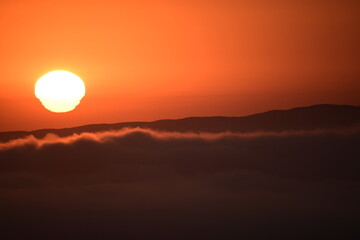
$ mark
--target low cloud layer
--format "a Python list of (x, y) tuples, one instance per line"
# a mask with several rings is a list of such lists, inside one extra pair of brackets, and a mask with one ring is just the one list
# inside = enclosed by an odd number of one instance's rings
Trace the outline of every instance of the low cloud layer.
[(40, 148), (47, 145), (56, 144), (71, 144), (80, 141), (92, 141), (100, 143), (105, 143), (113, 140), (117, 138), (122, 138), (128, 135), (135, 134), (143, 134), (155, 139), (164, 141), (178, 139), (197, 139), (207, 141), (213, 141), (225, 138), (248, 138), (271, 137), (306, 136), (329, 135), (327, 134), (336, 135), (350, 135), (360, 133), (360, 127), (350, 127), (352, 128), (334, 129), (325, 129), (306, 131), (307, 130), (295, 131), (269, 132), (260, 132), (240, 133), (232, 132), (212, 133), (202, 132), (198, 133), (192, 132), (176, 132), (156, 131), (151, 129), (135, 128), (124, 128), (120, 130), (93, 132), (85, 132), (78, 134), (74, 134), (70, 136), (62, 137), (52, 133), (47, 134), (44, 138), (38, 138), (32, 135), (22, 138), (12, 140), (5, 142), (0, 142), (0, 151), (24, 146), (31, 145), (37, 148)]
[(360, 134), (359, 129), (284, 132), (280, 133), (267, 132), (243, 134), (225, 132), (221, 134), (161, 132), (137, 128), (109, 132), (87, 133), (65, 137), (49, 135), (40, 140), (32, 136), (0, 144), (0, 204), (2, 208), (1, 221), (3, 228), (1, 239), (10, 234), (13, 238), (23, 239), (29, 236), (51, 239), (75, 238), (80, 239), (142, 239), (151, 237), (158, 239), (192, 239), (195, 235), (203, 239), (236, 239), (240, 237), (261, 239), (272, 236), (302, 239), (312, 237), (340, 237), (347, 233), (357, 236), (357, 220), (360, 216), (359, 199), (360, 176), (359, 178)]

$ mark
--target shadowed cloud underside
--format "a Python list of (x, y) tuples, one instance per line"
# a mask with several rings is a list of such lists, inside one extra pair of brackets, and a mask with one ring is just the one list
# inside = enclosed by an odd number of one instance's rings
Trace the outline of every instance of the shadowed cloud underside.
[(0, 205), (2, 209), (0, 220), (3, 229), (0, 233), (0, 239), (25, 239), (29, 236), (46, 239), (150, 239), (192, 239), (194, 235), (204, 239), (262, 239), (266, 238), (289, 239), (334, 238), (341, 239), (349, 235), (353, 238), (360, 236), (357, 223), (360, 216), (360, 176), (360, 131), (359, 127), (360, 115), (359, 107), (345, 106), (321, 105), (284, 111), (275, 111), (238, 118), (215, 117), (128, 123), (91, 125), (67, 129), (47, 129), (30, 132), (4, 132), (0, 134)]
[(340, 237), (346, 234), (359, 235), (356, 219), (360, 218), (359, 195), (360, 180), (359, 176), (360, 136), (358, 129), (342, 131), (333, 130), (243, 134), (227, 133), (195, 133), (161, 132), (143, 129), (125, 129), (120, 131), (81, 134), (65, 137), (50, 135), (42, 139), (31, 137), (3, 143), (0, 155), (0, 203), (3, 208), (0, 220), (4, 229), (0, 234), (3, 239), (10, 234), (14, 237), (37, 236), (54, 239), (72, 238), (95, 239), (102, 237), (107, 239), (156, 237), (160, 239), (183, 239), (195, 234), (207, 239), (231, 239), (241, 237), (260, 239), (267, 237), (292, 237), (295, 232), (299, 240), (315, 236), (326, 237)]

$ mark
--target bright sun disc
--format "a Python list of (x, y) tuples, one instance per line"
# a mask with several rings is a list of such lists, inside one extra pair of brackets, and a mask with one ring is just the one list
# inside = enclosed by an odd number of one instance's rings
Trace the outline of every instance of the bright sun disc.
[(79, 77), (74, 74), (70, 72), (61, 70), (57, 70), (48, 73), (43, 76), (36, 82), (35, 87), (35, 95), (41, 102), (44, 107), (50, 111), (59, 113), (64, 112), (72, 111), (79, 104), (81, 99), (85, 96), (85, 86), (83, 81)]

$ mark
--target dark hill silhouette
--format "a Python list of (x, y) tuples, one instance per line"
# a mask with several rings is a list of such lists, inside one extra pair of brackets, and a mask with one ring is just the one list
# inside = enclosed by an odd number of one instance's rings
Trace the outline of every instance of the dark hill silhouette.
[(350, 127), (356, 125), (360, 125), (360, 106), (323, 104), (306, 107), (299, 107), (288, 110), (275, 110), (242, 117), (225, 117), (221, 116), (207, 117), (192, 117), (173, 120), (169, 119), (150, 122), (127, 122), (111, 124), (93, 124), (70, 128), (58, 129), (44, 129), (32, 131), (28, 131), (0, 132), (0, 141), (5, 141), (30, 135), (38, 137), (43, 137), (48, 133), (54, 133), (60, 136), (67, 136), (75, 133), (104, 131), (121, 129), (127, 127), (134, 127), (149, 128), (161, 131), (173, 131), (186, 132), (190, 131), (197, 132), (210, 132), (214, 133), (227, 131), (236, 132), (270, 131), (303, 130), (307, 130)]

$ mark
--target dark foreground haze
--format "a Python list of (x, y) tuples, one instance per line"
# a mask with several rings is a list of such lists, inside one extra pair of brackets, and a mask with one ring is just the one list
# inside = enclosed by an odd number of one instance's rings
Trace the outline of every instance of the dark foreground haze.
[[(45, 137), (33, 136), (14, 138), (17, 133), (2, 133), (5, 140), (0, 145), (0, 175), (1, 239), (252, 239), (262, 239), (272, 237), (292, 239), (328, 239), (355, 238), (359, 236), (360, 200), (360, 147), (359, 108), (346, 106), (328, 106), (304, 108), (294, 118), (294, 110), (283, 111), (280, 117), (274, 117), (267, 130), (260, 126), (257, 130), (228, 131), (229, 126), (213, 125), (214, 129), (223, 129), (223, 131), (197, 131), (195, 126), (187, 125), (192, 131), (170, 131), (169, 126), (146, 127), (135, 124), (130, 128), (109, 129), (103, 126), (103, 131), (78, 131), (73, 135), (67, 130), (58, 136), (53, 134), (60, 130), (46, 132)], [(251, 122), (258, 120), (265, 115), (252, 115)], [(173, 126), (181, 126), (183, 120), (173, 120)], [(212, 118), (205, 118), (206, 125), (210, 130)], [(291, 119), (298, 119), (297, 125), (290, 125)], [(328, 119), (329, 112), (334, 115), (332, 120)]]

